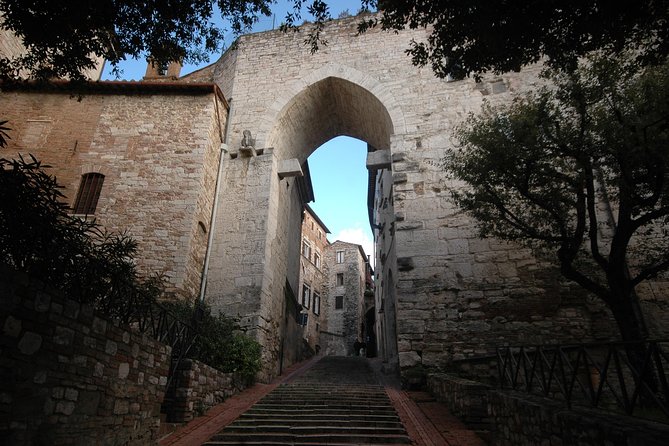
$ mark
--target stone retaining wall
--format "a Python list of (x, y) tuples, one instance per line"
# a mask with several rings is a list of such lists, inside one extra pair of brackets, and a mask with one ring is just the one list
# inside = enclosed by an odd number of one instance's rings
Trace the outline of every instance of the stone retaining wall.
[(4, 444), (37, 445), (147, 445), (156, 444), (160, 420), (160, 406), (164, 396), (170, 358), (170, 348), (148, 337), (96, 316), (91, 306), (82, 305), (27, 277), (0, 266), (0, 411), (0, 436)]
[(430, 392), (440, 401), (444, 402), (448, 406), (452, 413), (462, 421), (470, 428), (478, 432), (484, 432), (492, 429), (492, 420), (488, 414), (488, 397), (491, 387), (481, 383), (460, 378), (455, 376), (443, 374), (436, 374), (427, 376), (427, 385)]
[(225, 373), (198, 361), (186, 359), (181, 362), (175, 375), (175, 384), (173, 392), (169, 392), (170, 404), (167, 409), (168, 421), (173, 422), (187, 422), (203, 414), (209, 409), (246, 388), (246, 383), (240, 378), (231, 373)]
[(489, 429), (490, 444), (498, 446), (532, 446), (536, 445), (557, 446), (588, 446), (592, 445), (637, 446), (656, 446), (667, 445), (666, 440), (669, 436), (669, 425), (621, 415), (612, 414), (597, 410), (584, 408), (575, 408), (569, 411), (562, 402), (516, 392), (496, 390), (482, 384), (443, 374), (428, 376), (428, 388), (432, 394), (445, 404), (470, 427), (476, 430)]

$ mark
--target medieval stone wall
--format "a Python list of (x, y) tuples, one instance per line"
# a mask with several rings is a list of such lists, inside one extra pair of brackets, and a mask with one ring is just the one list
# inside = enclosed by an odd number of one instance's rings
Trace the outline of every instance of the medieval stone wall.
[[(531, 66), (518, 73), (484, 77), (480, 84), (471, 79), (450, 82), (435, 78), (429, 67), (415, 68), (404, 53), (411, 39), (424, 40), (425, 30), (409, 30), (396, 34), (375, 30), (356, 36), (357, 17), (328, 22), (322, 35), (329, 43), (312, 56), (303, 42), (303, 34), (273, 31), (241, 37), (234, 51), (219, 61), (213, 79), (233, 98), (234, 108), (230, 122), (230, 144), (240, 144), (243, 130), (251, 130), (257, 148), (271, 149), (278, 163), (291, 157), (303, 162), (320, 144), (343, 133), (366, 141), (379, 150), (389, 149), (392, 155), (392, 199), (395, 210), (384, 231), (394, 231), (394, 245), (386, 259), (396, 256), (395, 265), (381, 266), (387, 295), (396, 295), (398, 359), (403, 368), (419, 365), (439, 367), (459, 358), (488, 354), (500, 343), (529, 343), (605, 339), (612, 337), (610, 318), (600, 303), (587, 300), (577, 288), (562, 282), (557, 271), (524, 249), (494, 240), (479, 240), (475, 224), (463, 215), (450, 201), (450, 191), (461, 186), (446, 179), (441, 165), (445, 150), (454, 146), (453, 132), (470, 114), (479, 111), (484, 100), (496, 103), (512, 101), (513, 96), (541, 85), (540, 66)], [(269, 244), (277, 235), (297, 230), (277, 210), (293, 205), (281, 198), (280, 189), (271, 187), (278, 173), (273, 165), (252, 181), (264, 183), (263, 191), (271, 190), (269, 198), (262, 190), (237, 208), (242, 216), (249, 212), (267, 224), (243, 235), (247, 238), (264, 238)], [(283, 266), (266, 256), (266, 262), (252, 284), (222, 289), (215, 297), (224, 305), (242, 295), (245, 302), (265, 300), (271, 295), (256, 292), (265, 287), (274, 288), (285, 279)], [(244, 257), (232, 255), (231, 261), (237, 263)]]
[(374, 219), (377, 226), (374, 231), (374, 238), (376, 251), (374, 268), (375, 280), (376, 331), (379, 356), (383, 359), (384, 369), (397, 371), (398, 357), (397, 318), (397, 284), (395, 280), (397, 276), (397, 261), (395, 253), (395, 220), (393, 190), (393, 175), (391, 169), (381, 169), (376, 172), (376, 177), (374, 199)]
[(90, 305), (83, 305), (21, 274), (0, 266), (0, 345), (0, 436), (5, 444), (98, 445), (145, 445), (157, 442), (160, 419), (160, 408), (164, 395), (170, 361), (170, 348), (146, 336), (97, 316)]
[(165, 398), (170, 400), (167, 412), (167, 421), (179, 423), (187, 422), (199, 416), (203, 415), (206, 411), (248, 387), (243, 379), (232, 373), (224, 373), (199, 361), (184, 358), (179, 364), (174, 376), (174, 383)]
[(167, 91), (157, 94), (137, 88), (129, 92), (120, 87), (105, 93), (31, 90), (3, 92), (3, 118), (9, 119), (10, 137), (8, 146), (0, 151), (0, 156), (8, 158), (32, 154), (51, 167), (49, 173), (56, 176), (70, 205), (74, 203), (83, 173), (101, 172), (105, 177), (94, 217), (108, 230), (114, 232), (128, 231), (139, 243), (138, 265), (147, 273), (160, 273), (166, 276), (170, 290), (182, 296), (195, 297), (199, 290), (202, 266), (211, 216), (220, 145), (227, 112), (224, 104), (214, 93), (213, 86), (205, 94), (200, 91), (178, 94)]

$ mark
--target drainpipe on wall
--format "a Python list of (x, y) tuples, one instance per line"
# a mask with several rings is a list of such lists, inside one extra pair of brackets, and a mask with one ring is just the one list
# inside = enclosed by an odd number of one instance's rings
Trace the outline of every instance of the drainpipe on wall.
[[(232, 97), (228, 102), (229, 108), (228, 119), (226, 120), (224, 142), (221, 143), (218, 171), (216, 179), (214, 200), (209, 227), (209, 231), (204, 262), (200, 289), (199, 302), (202, 303), (204, 302), (208, 276), (208, 271), (213, 242), (215, 225), (221, 185), (221, 179), (223, 172), (225, 155), (229, 152), (227, 143), (229, 139), (230, 125), (233, 113)], [(218, 106), (217, 111), (218, 114)]]

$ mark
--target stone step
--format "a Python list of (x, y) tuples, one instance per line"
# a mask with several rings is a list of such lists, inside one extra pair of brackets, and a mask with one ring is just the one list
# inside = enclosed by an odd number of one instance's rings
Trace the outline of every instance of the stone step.
[(338, 392), (320, 391), (315, 389), (306, 391), (299, 390), (295, 390), (280, 392), (273, 392), (268, 395), (269, 396), (294, 397), (292, 396), (306, 397), (318, 395), (319, 396), (355, 397), (359, 398), (372, 397), (383, 397), (387, 395), (384, 391), (378, 392)]
[[(397, 421), (381, 421), (377, 422), (363, 421), (321, 420), (299, 420), (299, 425), (306, 427), (319, 427), (327, 423), (327, 426), (349, 429), (359, 427), (371, 427), (379, 429), (396, 428), (402, 428), (401, 422)], [(271, 426), (292, 426), (297, 422), (294, 420), (282, 418), (277, 419), (259, 418), (249, 418), (251, 419), (237, 420), (228, 427), (248, 427)]]
[(308, 418), (304, 418), (287, 417), (282, 414), (271, 414), (261, 417), (251, 414), (243, 414), (233, 423), (263, 422), (272, 423), (283, 423), (287, 424), (294, 423), (307, 424), (305, 423), (313, 424), (318, 423), (330, 425), (337, 425), (337, 423), (347, 424), (348, 423), (363, 423), (373, 426), (387, 425), (400, 423), (399, 417), (395, 415), (390, 416), (376, 415), (357, 416), (343, 415), (331, 416), (320, 414), (313, 414)]
[(251, 436), (257, 433), (283, 433), (304, 436), (342, 434), (348, 434), (376, 436), (383, 437), (389, 435), (401, 435), (406, 433), (402, 426), (387, 427), (357, 426), (326, 426), (322, 425), (314, 426), (297, 426), (293, 423), (284, 425), (258, 425), (248, 426), (232, 424), (228, 426), (222, 434), (225, 435), (233, 433), (238, 434), (244, 434)]
[(379, 385), (367, 363), (359, 358), (323, 358), (315, 367), (292, 383), (276, 388), (220, 432), (210, 439), (206, 445), (300, 445), (338, 446), (349, 445), (385, 445), (412, 444), (384, 388)]
[(411, 444), (411, 441), (406, 434), (386, 435), (362, 434), (335, 433), (329, 434), (297, 435), (289, 433), (256, 433), (251, 435), (247, 433), (228, 433), (224, 432), (215, 435), (207, 442), (203, 445), (212, 446), (222, 444), (248, 444), (251, 442), (255, 442), (266, 445), (271, 444), (311, 444), (330, 445), (334, 443), (349, 444)]
[(245, 412), (250, 415), (269, 414), (282, 414), (287, 416), (296, 417), (308, 416), (316, 414), (321, 415), (330, 415), (334, 416), (349, 415), (355, 416), (378, 415), (393, 415), (396, 413), (392, 407), (380, 409), (372, 409), (333, 408), (323, 407), (300, 408), (282, 407), (284, 408), (275, 407), (254, 407)]
[(293, 407), (301, 409), (316, 410), (318, 409), (323, 410), (333, 409), (348, 410), (393, 410), (392, 405), (372, 405), (374, 404), (363, 405), (353, 402), (344, 401), (322, 402), (310, 402), (295, 404), (288, 404), (277, 402), (266, 402), (260, 401), (253, 407), (260, 409), (273, 409), (278, 408)]
[[(242, 442), (236, 441), (211, 441), (203, 444), (202, 446), (255, 446), (253, 445), (262, 446), (289, 446), (294, 444), (291, 440), (290, 442), (278, 441), (269, 441), (263, 440), (259, 441), (247, 440), (242, 440)], [(304, 443), (300, 443), (300, 446), (351, 446), (352, 443), (348, 443), (330, 442), (326, 443), (312, 442), (306, 442)], [(389, 443), (383, 443), (376, 442), (374, 443), (365, 443), (365, 446), (388, 446)], [(391, 444), (399, 444), (397, 443), (390, 443)]]
[(334, 398), (343, 399), (366, 400), (370, 399), (374, 400), (379, 399), (387, 399), (388, 397), (385, 393), (377, 394), (345, 394), (327, 393), (309, 392), (305, 393), (295, 392), (291, 392), (283, 394), (275, 394), (271, 393), (262, 399), (291, 399), (295, 400), (300, 399)]
[(320, 399), (312, 398), (307, 399), (293, 398), (281, 398), (277, 399), (273, 398), (263, 398), (255, 404), (292, 404), (297, 405), (323, 403), (323, 402), (332, 403), (346, 403), (350, 405), (354, 404), (361, 405), (367, 404), (376, 406), (379, 405), (391, 405), (389, 399), (359, 399), (343, 397), (328, 397)]

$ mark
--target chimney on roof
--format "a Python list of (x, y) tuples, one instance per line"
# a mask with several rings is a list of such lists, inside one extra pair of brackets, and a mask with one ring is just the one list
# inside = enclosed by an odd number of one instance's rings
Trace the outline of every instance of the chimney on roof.
[(168, 65), (166, 70), (160, 70), (159, 64), (155, 63), (153, 59), (149, 58), (145, 75), (143, 79), (146, 80), (175, 80), (179, 77), (182, 66), (181, 62), (170, 62)]

